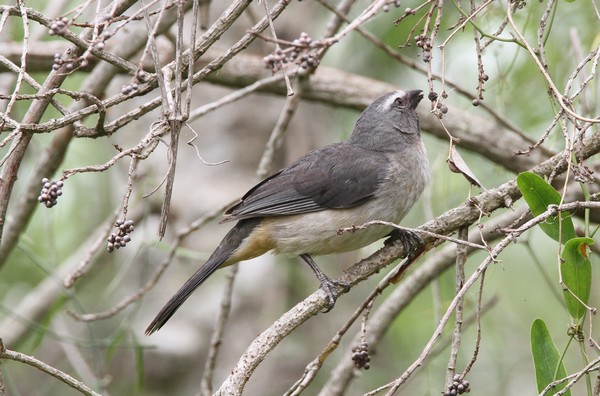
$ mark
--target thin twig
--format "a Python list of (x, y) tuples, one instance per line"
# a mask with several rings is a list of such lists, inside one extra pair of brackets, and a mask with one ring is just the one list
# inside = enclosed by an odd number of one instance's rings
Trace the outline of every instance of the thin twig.
[(574, 112), (571, 108), (567, 98), (563, 96), (554, 83), (554, 82), (544, 66), (539, 59), (536, 53), (526, 40), (516, 25), (512, 17), (513, 10), (512, 10), (510, 1), (508, 2), (506, 11), (508, 19), (512, 27), (514, 32), (519, 38), (538, 67), (539, 71), (545, 79), (553, 94), (561, 108), (572, 117), (578, 120), (594, 124), (596, 123), (600, 123), (600, 118), (593, 119), (582, 116)]
[[(452, 383), (456, 370), (456, 365), (458, 354), (460, 349), (462, 334), (464, 300), (460, 299), (456, 305), (455, 314), (455, 324), (452, 336), (452, 338), (449, 361), (447, 366), (446, 379), (445, 384), (448, 389)], [(455, 267), (456, 271), (455, 277), (456, 279), (456, 291), (458, 292), (463, 286), (465, 279), (464, 267), (467, 259), (467, 247), (464, 245), (457, 245), (457, 254)], [(464, 227), (458, 231), (458, 238), (464, 240), (468, 240), (468, 228)]]
[(265, 149), (259, 163), (257, 174), (258, 178), (262, 179), (273, 172), (273, 162), (276, 152), (280, 150), (283, 143), (283, 138), (294, 115), (299, 105), (302, 98), (302, 78), (299, 78), (295, 94), (292, 96), (287, 96), (284, 106), (267, 142)]
[(455, 243), (461, 245), (463, 245), (482, 250), (489, 250), (485, 245), (474, 243), (460, 239), (438, 234), (425, 230), (417, 228), (412, 228), (404, 227), (394, 223), (385, 221), (378, 220), (374, 220), (363, 224), (358, 226), (349, 227), (340, 229), (338, 232), (353, 232), (357, 230), (362, 230), (374, 225), (384, 225), (388, 226), (393, 227), (400, 230), (413, 232), (431, 237), (431, 238), (443, 240)]
[(0, 339), (0, 359), (12, 360), (26, 364), (54, 377), (68, 385), (70, 387), (85, 395), (94, 396), (101, 396), (100, 394), (94, 391), (80, 381), (77, 380), (66, 373), (51, 366), (31, 356), (21, 353), (6, 349)]
[(222, 343), (227, 321), (231, 310), (232, 299), (234, 282), (239, 268), (237, 265), (232, 265), (229, 270), (226, 279), (221, 300), (220, 308), (218, 314), (214, 330), (213, 330), (200, 384), (200, 391), (199, 395), (206, 396), (210, 396), (213, 392), (213, 388), (212, 384), (216, 362)]

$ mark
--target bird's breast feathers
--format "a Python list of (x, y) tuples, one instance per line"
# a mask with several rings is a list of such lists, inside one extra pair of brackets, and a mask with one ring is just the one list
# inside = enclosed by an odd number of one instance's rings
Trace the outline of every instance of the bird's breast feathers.
[(363, 230), (340, 233), (338, 229), (355, 226), (359, 226), (374, 220), (380, 220), (399, 223), (420, 196), (429, 178), (429, 169), (423, 145), (419, 143), (400, 155), (391, 157), (387, 175), (374, 197), (355, 207), (343, 209), (330, 209), (297, 215), (266, 218), (260, 223), (268, 232), (274, 242), (274, 249), (276, 253), (321, 255), (355, 250), (368, 245), (386, 236), (393, 229), (379, 224)]

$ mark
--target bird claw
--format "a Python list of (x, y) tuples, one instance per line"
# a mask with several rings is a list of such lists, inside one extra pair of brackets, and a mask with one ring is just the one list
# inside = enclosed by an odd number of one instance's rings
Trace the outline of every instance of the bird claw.
[(416, 257), (421, 251), (424, 247), (425, 243), (424, 242), (419, 235), (412, 231), (396, 229), (390, 233), (390, 238), (386, 240), (386, 244), (394, 241), (395, 240), (400, 240), (406, 253), (406, 257), (409, 258)]
[(350, 284), (346, 282), (338, 280), (333, 280), (329, 278), (321, 282), (321, 288), (326, 294), (328, 298), (328, 303), (322, 311), (324, 314), (332, 310), (339, 295), (338, 288), (342, 288), (342, 293), (347, 293), (350, 289)]

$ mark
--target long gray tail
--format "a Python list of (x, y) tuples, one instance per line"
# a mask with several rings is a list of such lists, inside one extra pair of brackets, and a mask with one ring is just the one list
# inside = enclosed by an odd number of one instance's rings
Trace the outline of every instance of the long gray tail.
[(145, 331), (147, 337), (161, 328), (171, 317), (194, 291), (200, 285), (225, 262), (240, 245), (245, 238), (249, 236), (253, 229), (260, 223), (261, 219), (257, 218), (240, 220), (229, 232), (203, 266), (196, 271), (167, 303), (157, 315)]

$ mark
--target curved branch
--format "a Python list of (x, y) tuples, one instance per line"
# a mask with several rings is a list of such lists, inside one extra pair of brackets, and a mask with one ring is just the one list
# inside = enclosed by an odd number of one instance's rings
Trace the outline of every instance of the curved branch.
[(1, 344), (0, 359), (4, 359), (16, 361), (32, 366), (58, 379), (66, 384), (70, 387), (80, 392), (85, 395), (92, 396), (101, 396), (100, 394), (94, 391), (86, 385), (67, 374), (31, 356), (6, 349)]

